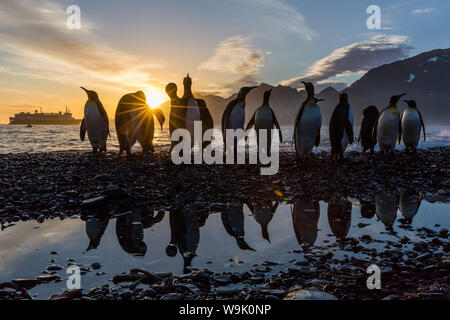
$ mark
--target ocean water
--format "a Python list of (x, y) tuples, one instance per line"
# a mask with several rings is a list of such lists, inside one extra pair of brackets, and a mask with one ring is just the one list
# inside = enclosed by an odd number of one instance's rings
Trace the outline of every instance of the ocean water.
[[(34, 126), (31, 128), (24, 126), (0, 125), (0, 154), (15, 153), (30, 153), (60, 151), (90, 151), (91, 147), (87, 138), (83, 143), (79, 137), (79, 126)], [(427, 131), (427, 140), (425, 143), (422, 137), (418, 148), (426, 148), (442, 146), (450, 146), (450, 126), (428, 126)], [(163, 130), (156, 128), (154, 140), (154, 144), (155, 148), (166, 147), (170, 144), (169, 128), (163, 128)], [(292, 144), (293, 128), (292, 126), (281, 127), (284, 140), (280, 147), (280, 151), (289, 152), (294, 151)], [(319, 147), (314, 149), (315, 152), (330, 150), (330, 146), (328, 130), (328, 126), (323, 126), (321, 133), (321, 143)], [(114, 126), (111, 126), (111, 137), (106, 144), (109, 151), (118, 151), (119, 147)], [(358, 141), (349, 146), (347, 151), (361, 151)], [(138, 143), (133, 147), (133, 151), (137, 151), (141, 149)], [(215, 141), (213, 144), (220, 148), (222, 141)], [(355, 137), (358, 138), (358, 128), (355, 126)], [(403, 143), (396, 148), (403, 149)]]

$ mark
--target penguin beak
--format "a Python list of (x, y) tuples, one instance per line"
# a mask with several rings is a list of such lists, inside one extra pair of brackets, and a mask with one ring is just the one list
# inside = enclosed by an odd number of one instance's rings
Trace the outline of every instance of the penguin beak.
[(88, 92), (88, 90), (86, 88), (82, 87), (79, 88), (83, 89), (87, 94)]

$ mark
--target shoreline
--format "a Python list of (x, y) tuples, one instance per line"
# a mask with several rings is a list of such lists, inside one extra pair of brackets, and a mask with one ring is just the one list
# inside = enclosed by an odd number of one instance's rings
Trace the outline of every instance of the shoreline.
[[(355, 152), (346, 153), (346, 161), (332, 162), (328, 153), (316, 153), (310, 164), (299, 163), (294, 153), (280, 153), (280, 171), (275, 176), (261, 176), (258, 165), (173, 165), (167, 151), (146, 155), (137, 154), (130, 159), (123, 157), (119, 158), (115, 152), (97, 156), (89, 152), (60, 152), (0, 155), (0, 206), (0, 219), (2, 224), (31, 220), (45, 223), (45, 219), (76, 217), (87, 219), (94, 216), (109, 219), (126, 212), (148, 212), (169, 211), (188, 205), (199, 214), (211, 214), (232, 203), (247, 201), (262, 203), (274, 201), (290, 204), (307, 200), (315, 200), (334, 203), (350, 198), (373, 202), (377, 193), (392, 193), (397, 195), (406, 190), (419, 191), (428, 202), (450, 202), (450, 146), (418, 150), (417, 154), (397, 153), (395, 160), (386, 159), (379, 154), (372, 157)], [(301, 251), (305, 258), (289, 266), (270, 261), (254, 267), (250, 272), (226, 272), (215, 274), (207, 269), (195, 271), (183, 276), (153, 273), (148, 270), (120, 270), (126, 274), (112, 275), (113, 282), (104, 283), (94, 290), (73, 291), (60, 295), (56, 291), (53, 299), (160, 299), (164, 300), (195, 299), (281, 299), (290, 294), (294, 297), (306, 293), (298, 291), (303, 289), (322, 298), (353, 299), (450, 299), (449, 275), (450, 245), (447, 230), (435, 231), (425, 228), (410, 230), (418, 239), (402, 238), (399, 243), (387, 243), (388, 249), (380, 251), (365, 248), (365, 244), (381, 240), (348, 237), (326, 246)], [(383, 286), (381, 290), (368, 290), (366, 285), (368, 261), (354, 256), (337, 260), (332, 251), (338, 248), (351, 253), (361, 252), (383, 262)], [(16, 281), (15, 288), (8, 298), (28, 298), (22, 286), (31, 282)], [(396, 230), (385, 231), (395, 236)]]

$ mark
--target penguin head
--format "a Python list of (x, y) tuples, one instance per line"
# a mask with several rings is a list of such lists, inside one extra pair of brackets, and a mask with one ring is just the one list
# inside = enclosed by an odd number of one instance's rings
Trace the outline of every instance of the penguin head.
[(165, 89), (168, 96), (172, 99), (178, 98), (177, 97), (177, 85), (174, 83), (169, 83), (166, 87)]
[(87, 95), (89, 100), (94, 100), (94, 101), (99, 99), (98, 95), (95, 91), (89, 90), (88, 90), (85, 88), (84, 87), (80, 87), (81, 89), (85, 91)]
[(339, 96), (339, 102), (343, 102), (344, 103), (348, 101), (348, 97), (347, 93), (341, 93)]
[(378, 117), (379, 113), (378, 108), (376, 106), (370, 105), (372, 106), (365, 107), (363, 111), (363, 116), (366, 117), (374, 117), (374, 118)]
[(396, 106), (396, 105), (401, 98), (405, 95), (407, 94), (405, 93), (402, 94), (393, 96), (390, 99), (390, 106)]
[(257, 87), (255, 86), (253, 87), (242, 87), (239, 92), (238, 95), (238, 99), (242, 100), (245, 99), (246, 95), (253, 89)]
[(414, 108), (415, 110), (416, 106), (417, 108), (415, 100), (402, 100), (406, 103), (407, 103), (410, 108)]
[(185, 87), (190, 87), (192, 84), (192, 80), (188, 73), (186, 77), (184, 78), (183, 83)]
[(303, 85), (304, 84), (306, 92), (307, 92), (308, 97), (312, 98), (313, 96), (314, 98), (314, 85), (310, 82), (306, 82), (302, 81)]
[(161, 131), (163, 126), (163, 125), (165, 121), (165, 117), (163, 112), (161, 108), (153, 108), (152, 111), (156, 117), (161, 127)]
[(178, 249), (177, 251), (177, 246), (171, 243), (172, 244), (169, 244), (166, 248), (166, 252), (167, 256), (172, 257), (176, 256)]
[(138, 91), (133, 94), (135, 98), (136, 98), (141, 102), (144, 104), (146, 104), (146, 97), (143, 91)]

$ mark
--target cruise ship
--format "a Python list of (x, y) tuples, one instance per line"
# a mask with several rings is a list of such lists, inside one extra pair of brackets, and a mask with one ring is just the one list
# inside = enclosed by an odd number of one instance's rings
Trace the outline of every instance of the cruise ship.
[(41, 108), (39, 112), (37, 109), (34, 113), (27, 113), (23, 112), (15, 114), (14, 117), (10, 117), (10, 123), (8, 124), (15, 125), (79, 125), (82, 120), (73, 118), (72, 114), (66, 106), (66, 112), (50, 113), (44, 113)]

